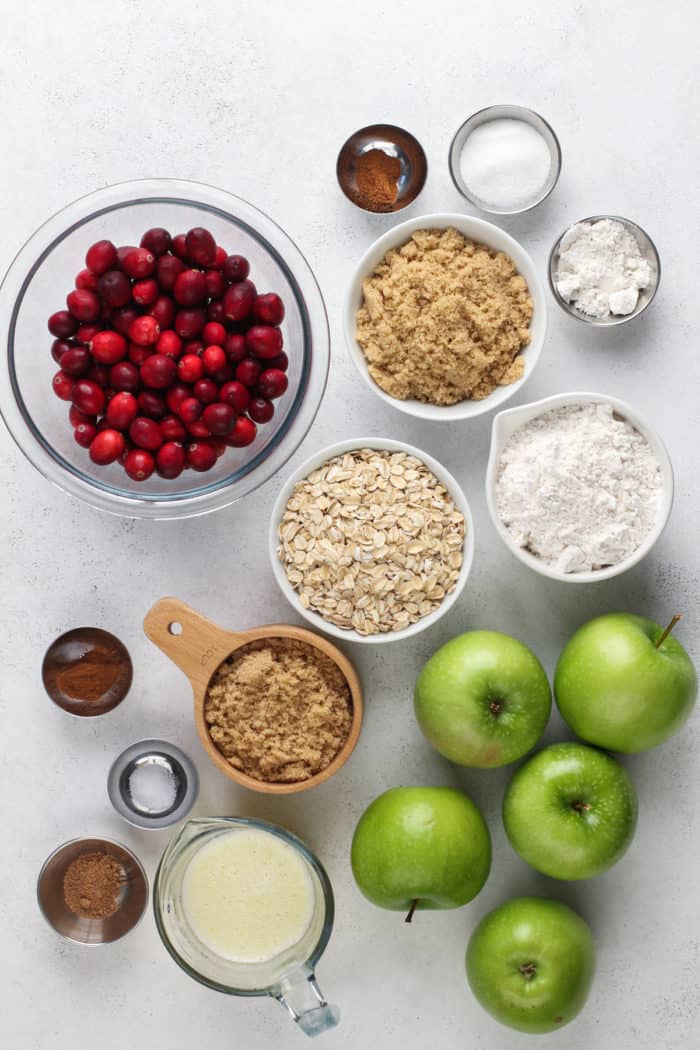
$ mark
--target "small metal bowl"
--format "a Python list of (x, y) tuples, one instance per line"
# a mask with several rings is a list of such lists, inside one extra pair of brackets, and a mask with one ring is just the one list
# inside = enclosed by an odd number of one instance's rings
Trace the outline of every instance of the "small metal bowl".
[[(494, 105), (475, 112), (462, 124), (453, 137), (449, 153), (449, 169), (455, 187), (465, 199), (481, 210), (489, 214), (514, 215), (526, 212), (534, 208), (550, 195), (558, 181), (562, 165), (561, 147), (555, 132), (546, 120), (533, 110), (515, 105)], [(477, 127), (497, 119), (511, 119), (520, 120), (534, 127), (543, 137), (549, 149), (551, 161), (549, 176), (543, 186), (539, 196), (524, 206), (515, 208), (498, 208), (488, 204), (473, 194), (462, 178), (460, 164), (461, 152), (468, 137)]]
[[(155, 829), (165, 828), (184, 818), (190, 811), (198, 795), (199, 780), (197, 770), (190, 758), (178, 748), (166, 741), (155, 739), (147, 739), (135, 743), (121, 753), (112, 765), (108, 775), (108, 796), (117, 813), (129, 823), (140, 828)], [(171, 804), (164, 807), (154, 808), (132, 796), (129, 779), (136, 769), (155, 765), (173, 778), (173, 799)]]
[(548, 279), (554, 297), (560, 307), (571, 316), (589, 325), (600, 327), (615, 327), (626, 323), (641, 315), (653, 301), (660, 282), (661, 270), (660, 258), (654, 242), (645, 230), (632, 221), (618, 215), (598, 215), (579, 220), (572, 226), (581, 223), (594, 223), (606, 219), (618, 222), (625, 226), (635, 238), (644, 257), (650, 264), (652, 271), (652, 278), (648, 287), (640, 291), (636, 307), (629, 315), (611, 315), (606, 318), (595, 318), (578, 309), (574, 304), (566, 301), (559, 293), (556, 282), (561, 241), (573, 226), (567, 227), (556, 241), (550, 253), (548, 265)]
[[(339, 185), (346, 197), (354, 204), (363, 210), (378, 213), (391, 213), (399, 211), (413, 202), (422, 190), (427, 176), (427, 160), (422, 147), (414, 136), (400, 127), (388, 124), (374, 124), (358, 130), (346, 140), (338, 156), (336, 172)], [(357, 184), (357, 158), (373, 149), (378, 149), (400, 161), (401, 169), (397, 182), (397, 198), (390, 207), (369, 208)]]
[[(71, 941), (90, 946), (106, 944), (118, 940), (135, 927), (143, 916), (148, 900), (148, 880), (141, 863), (129, 849), (120, 843), (100, 838), (84, 838), (69, 841), (58, 847), (46, 860), (38, 876), (37, 893), (39, 906), (46, 921), (58, 934)], [(65, 903), (63, 881), (69, 865), (80, 856), (92, 852), (105, 852), (112, 856), (121, 864), (126, 877), (120, 893), (119, 908), (114, 914), (105, 918), (89, 919), (74, 914)]]
[[(90, 627), (79, 627), (66, 632), (53, 641), (45, 653), (42, 665), (42, 678), (45, 689), (53, 702), (67, 713), (81, 717), (94, 717), (107, 713), (119, 705), (126, 696), (132, 684), (133, 670), (130, 655), (123, 643), (114, 635), (100, 628)], [(82, 666), (88, 670), (95, 654), (100, 654), (100, 659), (111, 658), (112, 675), (102, 695), (92, 699), (67, 690), (63, 681), (64, 676), (71, 667), (78, 668)]]

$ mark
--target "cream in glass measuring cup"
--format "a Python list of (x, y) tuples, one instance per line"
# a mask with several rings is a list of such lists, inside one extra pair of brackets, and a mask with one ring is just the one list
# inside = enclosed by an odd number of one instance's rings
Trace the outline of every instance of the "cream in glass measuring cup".
[(315, 979), (314, 968), (328, 941), (333, 923), (333, 897), (330, 882), (321, 864), (301, 840), (284, 829), (266, 822), (242, 818), (214, 818), (189, 821), (165, 850), (154, 883), (155, 920), (164, 945), (187, 974), (214, 989), (235, 995), (269, 995), (281, 1002), (306, 1034), (314, 1035), (338, 1023), (338, 1011), (326, 1002)]

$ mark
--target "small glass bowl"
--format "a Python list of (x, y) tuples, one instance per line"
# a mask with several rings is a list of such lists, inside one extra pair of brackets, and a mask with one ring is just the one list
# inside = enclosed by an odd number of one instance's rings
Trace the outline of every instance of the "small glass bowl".
[(592, 317), (577, 308), (574, 303), (567, 302), (559, 293), (556, 282), (561, 242), (572, 226), (568, 227), (556, 240), (550, 253), (547, 270), (550, 288), (557, 303), (569, 315), (589, 325), (600, 327), (615, 327), (626, 323), (641, 315), (648, 307), (654, 299), (660, 282), (661, 266), (659, 255), (654, 243), (646, 231), (631, 220), (615, 215), (598, 215), (579, 220), (574, 225), (580, 223), (593, 224), (606, 218), (622, 224), (634, 237), (643, 256), (650, 265), (652, 272), (651, 281), (647, 288), (640, 291), (635, 309), (631, 313), (624, 315), (610, 315), (605, 318)]
[[(0, 354), (0, 412), (17, 445), (40, 472), (60, 488), (102, 510), (126, 516), (161, 519), (189, 517), (221, 508), (248, 494), (271, 477), (294, 452), (311, 426), (324, 392), (329, 364), (329, 331), (323, 299), (310, 267), (295, 244), (271, 219), (246, 202), (222, 190), (188, 181), (154, 179), (124, 183), (103, 189), (71, 203), (41, 226), (18, 253), (0, 287), (0, 322), (7, 334), (6, 353)], [(87, 450), (76, 445), (68, 418), (68, 404), (57, 399), (50, 385), (58, 367), (50, 353), (52, 338), (47, 329), (47, 317), (62, 306), (75, 274), (83, 267), (86, 249), (104, 237), (118, 244), (137, 244), (146, 229), (162, 225), (174, 234), (198, 226), (206, 226), (225, 249), (245, 255), (251, 263), (251, 277), (261, 292), (271, 290), (281, 295), (287, 309), (282, 327), (289, 358), (288, 391), (276, 404), (274, 419), (259, 428), (255, 441), (248, 448), (228, 449), (205, 475), (186, 469), (177, 480), (164, 480), (154, 473), (146, 482), (132, 481), (117, 463), (104, 468), (91, 463)]]
[[(558, 181), (562, 165), (562, 156), (560, 144), (554, 131), (547, 121), (536, 112), (528, 108), (515, 105), (494, 105), (480, 110), (471, 115), (460, 127), (454, 135), (449, 152), (449, 169), (455, 187), (464, 198), (476, 207), (489, 214), (514, 215), (526, 212), (537, 206), (550, 195)], [(461, 153), (467, 138), (477, 127), (497, 119), (511, 119), (520, 120), (532, 126), (541, 134), (549, 148), (551, 163), (549, 175), (538, 196), (526, 205), (515, 208), (498, 208), (483, 201), (474, 195), (462, 178), (460, 163)]]

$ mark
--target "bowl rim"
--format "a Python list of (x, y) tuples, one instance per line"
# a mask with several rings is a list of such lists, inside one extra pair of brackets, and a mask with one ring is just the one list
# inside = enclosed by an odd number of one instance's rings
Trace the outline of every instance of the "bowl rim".
[[(191, 517), (221, 509), (256, 490), (285, 465), (312, 426), (325, 392), (330, 364), (330, 333), (327, 313), (320, 286), (307, 260), (291, 237), (261, 209), (227, 190), (192, 180), (169, 178), (147, 178), (111, 184), (74, 199), (43, 221), (18, 250), (0, 282), (0, 310), (7, 320), (4, 351), (0, 357), (0, 415), (17, 447), (41, 475), (65, 492), (98, 509), (129, 518), (169, 519)], [(150, 200), (180, 203), (215, 212), (249, 230), (280, 267), (289, 282), (300, 311), (309, 357), (296, 396), (278, 436), (249, 462), (239, 478), (237, 472), (181, 496), (167, 492), (145, 497), (136, 490), (129, 494), (95, 482), (53, 452), (20, 403), (9, 359), (18, 309), (38, 267), (60, 241), (93, 217)], [(268, 462), (270, 466), (264, 477), (255, 477), (257, 470)], [(236, 483), (246, 478), (250, 483), (241, 491), (235, 491)]]
[[(550, 123), (537, 111), (529, 107), (505, 103), (486, 106), (472, 113), (458, 128), (453, 136), (448, 153), (448, 165), (451, 178), (456, 189), (468, 202), (486, 214), (506, 217), (524, 214), (532, 210), (549, 197), (558, 183), (563, 163), (561, 145), (557, 135)], [(549, 185), (549, 178), (545, 184), (545, 191), (530, 204), (519, 208), (501, 208), (487, 207), (485, 202), (471, 194), (459, 171), (457, 152), (459, 147), (460, 154), (470, 132), (481, 125), (495, 119), (519, 119), (537, 129), (545, 139), (554, 163), (554, 176)]]
[[(581, 323), (597, 328), (611, 328), (626, 324), (642, 315), (651, 304), (656, 296), (661, 280), (661, 260), (655, 243), (647, 231), (637, 223), (623, 216), (612, 214), (599, 214), (580, 219), (568, 225), (555, 240), (549, 252), (546, 269), (549, 286), (555, 300), (563, 311)], [(556, 285), (555, 273), (559, 258), (560, 245), (563, 238), (574, 226), (585, 223), (596, 223), (606, 219), (616, 221), (632, 232), (641, 249), (647, 247), (655, 265), (655, 281), (646, 301), (636, 306), (634, 311), (626, 315), (612, 315), (608, 318), (596, 318), (585, 314), (562, 297)]]
[[(452, 474), (435, 458), (415, 446), (393, 439), (378, 437), (361, 437), (346, 439), (324, 447), (306, 459), (286, 480), (279, 492), (272, 509), (268, 537), (270, 559), (274, 577), (284, 596), (294, 609), (308, 621), (316, 631), (328, 634), (339, 640), (364, 644), (383, 644), (407, 639), (434, 625), (456, 602), (464, 589), (472, 567), (475, 549), (475, 533), (474, 520), (470, 505), (461, 487)], [(438, 608), (407, 627), (397, 631), (363, 635), (354, 630), (345, 630), (330, 623), (317, 613), (303, 608), (296, 592), (289, 582), (277, 552), (279, 543), (277, 532), (287, 502), (296, 484), (328, 460), (344, 453), (365, 448), (379, 451), (404, 452), (421, 460), (445, 487), (465, 519), (466, 531), (461, 569), (455, 588), (442, 601)]]
[[(665, 529), (671, 512), (674, 495), (674, 477), (672, 464), (665, 445), (655, 429), (638, 410), (624, 400), (613, 395), (584, 391), (569, 391), (550, 396), (503, 411), (495, 417), (492, 424), (490, 448), (485, 477), (485, 491), (487, 507), (496, 532), (510, 552), (529, 568), (541, 575), (560, 582), (579, 584), (598, 582), (619, 576), (639, 563), (651, 550)], [(548, 565), (515, 543), (498, 515), (495, 497), (496, 482), (501, 453), (511, 434), (503, 436), (504, 423), (520, 421), (524, 423), (556, 408), (579, 403), (607, 403), (645, 437), (660, 464), (662, 479), (662, 497), (655, 525), (633, 553), (615, 565), (602, 569), (567, 574)]]
[[(480, 217), (451, 212), (440, 212), (416, 216), (396, 225), (377, 238), (365, 251), (355, 266), (344, 297), (342, 308), (342, 323), (347, 348), (357, 371), (368, 387), (387, 404), (409, 416), (435, 422), (451, 422), (475, 418), (499, 407), (512, 398), (532, 376), (545, 343), (547, 331), (547, 302), (543, 282), (532, 258), (518, 241), (496, 224)], [(533, 304), (533, 316), (530, 323), (531, 337), (535, 320), (542, 330), (521, 351), (525, 362), (524, 375), (513, 383), (498, 387), (483, 400), (465, 400), (449, 406), (432, 405), (412, 399), (402, 401), (390, 396), (377, 385), (369, 374), (366, 359), (355, 337), (356, 315), (362, 300), (362, 283), (388, 251), (407, 242), (415, 231), (426, 229), (447, 229), (452, 227), (463, 235), (498, 251), (507, 252), (521, 276), (525, 277)]]

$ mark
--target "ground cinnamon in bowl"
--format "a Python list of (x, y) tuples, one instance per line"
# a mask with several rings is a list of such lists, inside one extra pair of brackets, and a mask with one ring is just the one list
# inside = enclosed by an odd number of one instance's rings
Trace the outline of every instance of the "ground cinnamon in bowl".
[(291, 638), (266, 638), (240, 647), (218, 668), (208, 688), (204, 708), (204, 716), (214, 745), (234, 768), (257, 780), (269, 782), (290, 783), (310, 779), (329, 766), (343, 746), (350, 732), (352, 721), (352, 704), (349, 686), (341, 670), (331, 658), (312, 645)]
[(369, 150), (358, 157), (356, 164), (356, 181), (360, 206), (373, 211), (391, 210), (396, 201), (398, 194), (397, 181), (401, 174), (401, 162), (397, 157), (393, 157), (377, 148)]

